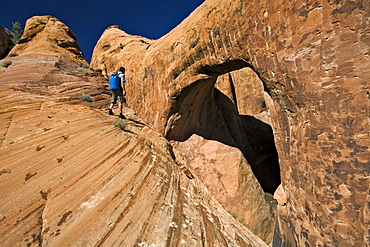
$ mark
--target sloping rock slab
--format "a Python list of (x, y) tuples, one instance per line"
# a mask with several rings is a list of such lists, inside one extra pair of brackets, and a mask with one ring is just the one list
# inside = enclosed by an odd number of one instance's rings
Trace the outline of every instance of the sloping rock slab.
[(127, 121), (127, 130), (123, 131), (112, 123), (119, 120), (88, 107), (55, 102), (43, 97), (21, 93), (17, 95), (0, 93), (0, 130), (2, 134), (0, 153), (0, 234), (3, 246), (25, 245), (30, 246), (251, 246), (266, 246), (266, 244), (228, 214), (211, 195), (196, 176), (185, 175), (184, 168), (177, 164), (168, 142), (162, 137), (146, 126)]

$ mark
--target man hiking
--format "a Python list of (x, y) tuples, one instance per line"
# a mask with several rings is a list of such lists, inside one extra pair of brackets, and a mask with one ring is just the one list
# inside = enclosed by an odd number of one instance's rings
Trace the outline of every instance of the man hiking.
[(118, 73), (114, 73), (110, 76), (109, 80), (110, 84), (110, 88), (112, 92), (111, 105), (110, 103), (109, 111), (109, 115), (114, 115), (113, 111), (112, 110), (114, 105), (117, 101), (118, 99), (118, 104), (120, 112), (119, 117), (123, 119), (127, 119), (126, 118), (122, 113), (123, 103), (126, 107), (127, 106), (126, 101), (125, 94), (126, 96), (125, 85), (126, 80), (125, 77), (125, 69), (124, 67), (120, 67)]

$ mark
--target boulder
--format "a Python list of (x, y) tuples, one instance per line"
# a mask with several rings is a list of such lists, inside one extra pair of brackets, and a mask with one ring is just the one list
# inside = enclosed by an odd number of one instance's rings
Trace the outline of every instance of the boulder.
[(195, 134), (193, 134), (190, 138), (183, 142), (179, 142), (171, 141), (172, 146), (181, 153), (192, 168), (194, 172), (203, 182), (211, 193), (223, 207), (239, 221), (250, 229), (258, 236), (268, 244), (272, 241), (275, 219), (273, 208), (261, 187), (255, 177), (250, 166), (239, 149), (224, 144), (213, 140), (207, 140)]
[(3, 27), (0, 26), (0, 59), (2, 59), (7, 56), (9, 52), (13, 46), (12, 40), (13, 36), (13, 33), (7, 29)]

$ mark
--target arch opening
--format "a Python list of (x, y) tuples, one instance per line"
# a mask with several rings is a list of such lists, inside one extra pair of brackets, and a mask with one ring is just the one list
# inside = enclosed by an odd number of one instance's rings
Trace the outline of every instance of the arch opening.
[(165, 135), (175, 149), (181, 153), (188, 161), (196, 175), (200, 177), (211, 193), (227, 211), (232, 212), (238, 215), (237, 219), (254, 231), (256, 235), (269, 244), (272, 240), (275, 221), (276, 204), (271, 197), (280, 183), (280, 170), (277, 152), (268, 112), (264, 97), (268, 95), (261, 79), (244, 61), (229, 62), (224, 65), (207, 66), (202, 72), (207, 73), (208, 77), (195, 81), (174, 95), (165, 130)]
[(256, 72), (244, 60), (227, 61), (223, 64), (203, 67), (199, 72), (207, 74), (210, 78), (198, 80), (182, 90), (174, 99), (167, 124), (165, 134), (167, 139), (182, 142), (187, 140), (194, 134), (201, 136), (205, 139), (218, 141), (229, 146), (238, 148), (242, 153), (250, 165), (254, 174), (264, 191), (273, 194), (280, 183), (280, 170), (277, 153), (267, 107), (264, 98), (267, 93), (264, 84)]

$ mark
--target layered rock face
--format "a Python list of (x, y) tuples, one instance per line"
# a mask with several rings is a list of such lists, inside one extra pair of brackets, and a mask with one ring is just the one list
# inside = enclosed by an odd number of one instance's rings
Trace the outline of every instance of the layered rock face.
[(56, 54), (36, 53), (29, 53), (12, 57), (8, 57), (1, 61), (10, 61), (11, 65), (6, 68), (0, 67), (0, 84), (4, 88), (43, 95), (63, 97), (67, 99), (76, 99), (85, 95), (90, 95), (96, 104), (102, 99), (102, 106), (109, 101), (109, 97), (107, 88), (108, 84), (105, 78), (99, 72), (95, 72), (87, 68), (82, 68), (74, 62), (61, 56)]
[(3, 27), (0, 26), (0, 59), (2, 59), (6, 56), (7, 56), (12, 47), (12, 43), (11, 39), (13, 38), (13, 33), (7, 29)]
[[(369, 96), (368, 82), (370, 78), (369, 55), (369, 3), (362, 1), (295, 1), (291, 2), (277, 1), (267, 3), (259, 1), (229, 1), (207, 0), (176, 28), (159, 40), (148, 42), (137, 42), (137, 37), (130, 38), (116, 27), (105, 31), (94, 50), (92, 63), (94, 67), (108, 68), (107, 74), (123, 65), (127, 68), (129, 103), (148, 124), (168, 138), (177, 141), (185, 141), (194, 134), (238, 148), (248, 155), (252, 168), (258, 158), (252, 146), (251, 139), (242, 134), (245, 128), (239, 119), (235, 104), (233, 110), (230, 101), (236, 103), (242, 96), (230, 99), (214, 86), (219, 76), (248, 66), (255, 72), (263, 83), (265, 104), (269, 111), (276, 146), (279, 156), (281, 183), (277, 197), (281, 201), (278, 210), (279, 219), (273, 246), (361, 246), (370, 244), (368, 232), (369, 222), (368, 194), (369, 178)], [(109, 39), (114, 40), (114, 45), (108, 48)], [(232, 79), (234, 89), (240, 81)], [(222, 109), (226, 109), (229, 114), (222, 114)]]
[[(7, 68), (0, 67), (0, 197), (0, 234), (3, 246), (224, 246), (268, 246), (229, 214), (210, 193), (178, 151), (173, 149), (167, 140), (142, 122), (131, 109), (125, 108), (125, 114), (130, 120), (123, 121), (106, 113), (104, 108), (109, 102), (106, 90), (107, 80), (100, 74), (78, 66), (81, 61), (72, 56), (67, 46), (65, 51), (52, 50), (54, 33), (62, 33), (66, 26), (57, 24), (62, 30), (52, 30), (50, 39), (44, 28), (34, 33), (34, 37), (44, 36), (40, 45), (46, 49), (37, 48), (37, 52), (27, 48), (37, 47), (38, 39), (31, 39), (19, 45), (25, 48), (18, 56), (9, 58), (13, 63)], [(83, 102), (77, 98), (84, 95), (92, 96), (95, 102)], [(51, 44), (43, 44), (43, 40), (51, 40)]]

